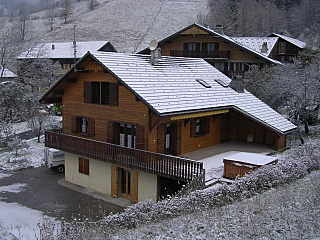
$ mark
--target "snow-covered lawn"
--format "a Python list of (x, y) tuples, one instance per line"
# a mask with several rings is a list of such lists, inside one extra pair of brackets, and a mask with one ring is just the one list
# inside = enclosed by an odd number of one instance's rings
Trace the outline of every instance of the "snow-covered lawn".
[[(37, 138), (26, 140), (28, 147), (19, 151), (17, 155), (13, 152), (8, 152), (4, 149), (0, 149), (0, 170), (5, 171), (14, 171), (31, 167), (38, 167), (44, 165), (44, 148), (45, 150), (44, 141), (44, 136), (41, 136), (40, 143), (37, 142)], [(24, 132), (29, 131), (27, 120), (26, 122), (16, 123), (11, 123), (10, 126), (12, 127), (13, 133), (17, 134)], [(50, 128), (51, 125), (57, 125), (61, 120), (61, 116), (46, 116), (45, 124)], [(0, 179), (1, 177), (3, 173), (0, 173)]]
[(40, 239), (40, 233), (39, 229), (38, 224), (42, 224), (46, 219), (52, 220), (50, 221), (58, 223), (54, 218), (46, 216), (42, 212), (28, 208), (17, 203), (6, 203), (0, 201), (0, 239), (16, 239), (23, 240)]
[(14, 152), (6, 152), (2, 149), (0, 149), (0, 170), (7, 171), (13, 171), (21, 169), (23, 169), (31, 167), (38, 167), (43, 165), (44, 163), (44, 148), (45, 150), (44, 142), (44, 138), (42, 135), (41, 140), (41, 141), (42, 142), (38, 143), (36, 138), (28, 140), (27, 139), (28, 147), (28, 148), (23, 150), (17, 154), (16, 156)]

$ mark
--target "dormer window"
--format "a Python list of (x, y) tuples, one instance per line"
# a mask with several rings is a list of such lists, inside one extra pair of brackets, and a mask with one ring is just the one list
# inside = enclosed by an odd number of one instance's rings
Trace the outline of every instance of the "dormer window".
[(206, 88), (211, 88), (211, 84), (210, 86), (205, 80), (201, 79), (196, 79), (196, 81)]

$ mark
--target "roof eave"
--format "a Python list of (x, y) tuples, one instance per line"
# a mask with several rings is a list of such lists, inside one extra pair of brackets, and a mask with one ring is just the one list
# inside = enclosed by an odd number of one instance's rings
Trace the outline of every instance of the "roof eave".
[(74, 70), (83, 60), (89, 56), (92, 56), (90, 52), (88, 51), (85, 55), (76, 62), (73, 67), (69, 69), (66, 73), (61, 76), (56, 83), (51, 86), (44, 94), (40, 99), (39, 102), (43, 104), (45, 104), (44, 99), (50, 94), (52, 90), (58, 86), (71, 72), (74, 72)]

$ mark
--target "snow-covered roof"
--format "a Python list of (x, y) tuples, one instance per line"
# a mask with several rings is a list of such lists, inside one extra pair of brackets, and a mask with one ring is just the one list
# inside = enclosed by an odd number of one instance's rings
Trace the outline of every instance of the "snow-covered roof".
[[(58, 42), (56, 43), (47, 43), (39, 44), (35, 47), (28, 51), (24, 52), (17, 57), (18, 59), (33, 58), (48, 58), (53, 59), (70, 58), (74, 58), (74, 51), (73, 42)], [(76, 42), (76, 58), (80, 58), (89, 51), (98, 51), (102, 48), (107, 44), (110, 44), (109, 41), (90, 41), (86, 42)]]
[(0, 77), (2, 72), (3, 71), (2, 77), (5, 78), (15, 78), (18, 76), (9, 70), (5, 68), (4, 67), (4, 72), (3, 70), (1, 66), (0, 67)]
[[(161, 46), (168, 41), (173, 38), (177, 36), (181, 33), (189, 29), (194, 26), (199, 28), (213, 36), (217, 36), (221, 38), (228, 43), (238, 47), (243, 50), (248, 52), (258, 57), (263, 59), (268, 62), (270, 62), (276, 64), (282, 64), (282, 63), (274, 59), (270, 58), (264, 54), (261, 53), (261, 52), (249, 47), (246, 45), (236, 41), (232, 38), (226, 35), (222, 34), (219, 33), (213, 30), (203, 26), (196, 23), (193, 23), (187, 27), (171, 35), (166, 38), (159, 41), (159, 46)], [(146, 48), (139, 52), (140, 53), (146, 53), (148, 49), (149, 48)]]
[[(232, 37), (233, 40), (254, 50), (268, 57), (276, 44), (278, 39), (278, 37)], [(262, 45), (265, 43), (267, 43), (267, 52), (262, 52)]]
[[(228, 85), (232, 80), (202, 59), (196, 58), (170, 57), (162, 57), (156, 65), (151, 64), (149, 55), (102, 52), (88, 53), (85, 57), (90, 56), (98, 62), (107, 70), (161, 116), (182, 114), (196, 112), (230, 108), (234, 109), (260, 122), (281, 133), (285, 133), (297, 127), (263, 102), (247, 91), (243, 93), (238, 93), (229, 87), (224, 87), (215, 80), (219, 79)], [(211, 86), (207, 89), (196, 80), (201, 79)]]
[[(296, 128), (296, 126), (256, 97), (247, 91), (243, 93), (238, 93), (231, 88), (222, 86), (215, 80), (219, 80), (228, 85), (232, 80), (204, 60), (199, 58), (167, 57), (162, 57), (156, 65), (150, 64), (150, 55), (117, 53), (107, 52), (88, 52), (85, 56), (76, 63), (77, 67), (85, 58), (89, 57), (95, 60), (108, 72), (109, 72), (146, 104), (161, 116), (173, 116), (190, 113), (199, 112), (204, 112), (225, 109), (233, 109), (263, 124), (279, 133), (284, 134)], [(54, 94), (54, 89), (59, 86), (68, 75), (74, 71), (72, 67), (62, 78), (45, 93), (41, 99), (42, 103), (46, 97), (50, 98), (49, 94)], [(199, 78), (203, 80), (211, 87), (207, 88), (198, 82)]]
[(282, 35), (275, 33), (274, 33), (269, 36), (276, 36), (285, 40), (302, 49), (306, 47), (306, 43), (297, 39), (296, 39)]
[(245, 152), (241, 152), (225, 157), (224, 160), (235, 161), (233, 162), (252, 164), (252, 165), (261, 166), (266, 165), (273, 162), (277, 160), (277, 158), (261, 154)]

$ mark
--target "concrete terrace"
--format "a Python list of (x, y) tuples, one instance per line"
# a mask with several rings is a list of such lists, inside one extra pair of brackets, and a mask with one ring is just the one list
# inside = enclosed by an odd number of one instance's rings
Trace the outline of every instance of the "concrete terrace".
[(257, 153), (265, 155), (275, 152), (271, 147), (266, 145), (260, 144), (243, 142), (239, 141), (230, 141), (228, 142), (193, 151), (182, 155), (191, 159), (203, 162), (203, 166), (206, 172), (206, 181), (213, 179), (218, 179), (223, 177), (223, 168), (224, 170), (223, 162), (223, 158), (232, 155), (236, 153), (241, 152)]

